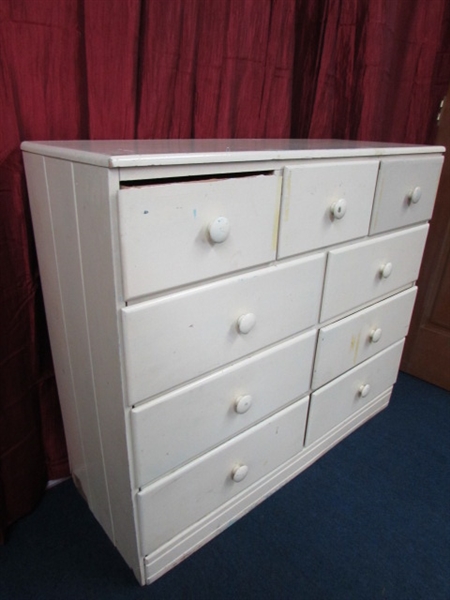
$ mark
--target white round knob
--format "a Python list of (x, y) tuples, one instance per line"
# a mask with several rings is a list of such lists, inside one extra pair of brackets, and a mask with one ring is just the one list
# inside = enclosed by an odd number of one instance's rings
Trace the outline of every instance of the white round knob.
[(369, 384), (365, 384), (360, 386), (358, 392), (360, 397), (364, 398), (367, 397), (370, 391), (370, 386)]
[(244, 480), (248, 473), (248, 467), (245, 465), (238, 465), (233, 468), (231, 476), (234, 482), (239, 482), (243, 480)]
[(412, 191), (409, 196), (410, 200), (410, 202), (414, 204), (418, 203), (421, 198), (422, 194), (422, 191), (420, 187), (415, 187)]
[(247, 412), (250, 408), (252, 404), (252, 396), (248, 394), (240, 396), (235, 400), (235, 411), (240, 414), (243, 414)]
[(225, 241), (228, 237), (230, 232), (230, 225), (229, 220), (225, 217), (219, 217), (209, 224), (208, 230), (210, 238), (214, 243), (221, 243)]
[(347, 207), (347, 203), (345, 199), (341, 198), (332, 204), (330, 208), (331, 217), (335, 219), (339, 219), (343, 218), (346, 212)]
[(390, 262), (386, 262), (380, 269), (380, 274), (381, 278), (387, 278), (391, 275), (393, 267), (392, 263)]
[(376, 329), (372, 329), (369, 335), (370, 341), (373, 343), (377, 343), (381, 338), (382, 332), (381, 328), (374, 328)]
[(237, 325), (238, 331), (243, 334), (247, 334), (252, 330), (256, 323), (256, 316), (252, 313), (249, 313), (242, 315), (238, 318)]

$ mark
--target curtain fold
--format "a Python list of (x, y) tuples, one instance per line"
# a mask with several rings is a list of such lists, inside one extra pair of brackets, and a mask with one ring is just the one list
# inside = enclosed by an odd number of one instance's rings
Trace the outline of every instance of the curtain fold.
[(210, 0), (205, 3), (200, 0), (145, 3), (141, 23), (142, 44), (137, 138), (152, 138), (289, 137), (292, 69), (294, 40), (294, 22), (295, 0), (276, 0), (272, 2), (257, 0)]
[(65, 476), (69, 470), (43, 306), (19, 144), (22, 140), (81, 139), (263, 137), (329, 137), (417, 143), (432, 142), (436, 111), (450, 81), (450, 4), (443, 0), (191, 0), (0, 0), (0, 102), (2, 119), (0, 145), (0, 324), (0, 537), (10, 523), (30, 511), (42, 495), (47, 479)]
[[(299, 0), (296, 9), (296, 47), (294, 65), (293, 105), (299, 108), (292, 113), (291, 137), (358, 139), (363, 140), (410, 143), (432, 142), (434, 134), (433, 118), (437, 113), (437, 107), (446, 92), (445, 82), (449, 79), (449, 29), (450, 7), (448, 2), (427, 2), (416, 0), (366, 1), (330, 1)], [(311, 31), (317, 42), (311, 45)]]
[(87, 139), (134, 139), (136, 135), (137, 107), (137, 94), (139, 63), (141, 12), (141, 0), (84, 0), (80, 26), (83, 32), (82, 53), (85, 64), (86, 113), (88, 121)]

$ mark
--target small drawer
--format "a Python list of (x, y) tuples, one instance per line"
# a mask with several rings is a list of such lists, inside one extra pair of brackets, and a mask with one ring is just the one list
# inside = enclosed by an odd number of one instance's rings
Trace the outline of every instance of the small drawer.
[(285, 168), (280, 223), (278, 257), (282, 258), (364, 236), (368, 233), (378, 169), (378, 160), (337, 160), (335, 161), (305, 161), (305, 164)]
[(316, 337), (316, 331), (312, 331), (254, 355), (207, 377), (132, 410), (131, 417), (136, 483), (139, 488), (211, 448), (221, 443), (304, 395), (309, 390)]
[(319, 333), (312, 387), (316, 389), (399, 340), (407, 335), (409, 324), (416, 295), (417, 287), (409, 289), (348, 317), (320, 329)]
[(371, 234), (378, 233), (429, 220), (431, 217), (443, 162), (443, 155), (408, 158), (403, 157), (382, 159), (380, 168), (370, 229)]
[(226, 443), (169, 475), (160, 479), (137, 494), (137, 504), (141, 535), (141, 551), (143, 555), (149, 554), (198, 521), (240, 493), (298, 453), (302, 450), (309, 396), (308, 396)]
[(305, 446), (311, 445), (356, 412), (363, 408), (388, 388), (394, 384), (396, 380), (404, 343), (403, 339), (380, 353), (314, 392), (311, 397), (305, 442)]
[(128, 401), (131, 405), (191, 380), (309, 328), (317, 322), (325, 264), (325, 254), (321, 253), (269, 267), (126, 307), (121, 311), (122, 315), (127, 391)]
[(119, 225), (124, 294), (126, 300), (268, 262), (275, 260), (278, 228), (281, 175), (271, 173), (244, 177), (240, 176), (202, 181), (174, 182), (121, 189), (119, 193)]
[(322, 322), (347, 312), (359, 306), (377, 299), (413, 282), (417, 279), (429, 225), (423, 225), (415, 227), (329, 251), (321, 314)]

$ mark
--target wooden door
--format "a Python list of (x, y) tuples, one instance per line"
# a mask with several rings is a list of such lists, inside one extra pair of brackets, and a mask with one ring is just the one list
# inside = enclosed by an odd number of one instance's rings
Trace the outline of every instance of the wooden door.
[(400, 369), (417, 377), (444, 388), (450, 391), (450, 91), (448, 92), (441, 114), (435, 143), (446, 146), (447, 150), (425, 252), (418, 283), (419, 291)]

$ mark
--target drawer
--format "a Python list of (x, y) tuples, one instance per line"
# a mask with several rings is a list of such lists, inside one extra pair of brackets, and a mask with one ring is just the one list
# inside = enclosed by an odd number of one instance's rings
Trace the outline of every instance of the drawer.
[(348, 317), (320, 329), (319, 333), (313, 379), (313, 389), (317, 388), (379, 352), (407, 335), (409, 324), (416, 295), (417, 287), (409, 289)]
[(404, 343), (403, 339), (380, 353), (314, 392), (311, 397), (306, 436), (305, 441), (306, 446), (310, 445), (318, 440), (353, 414), (364, 407), (388, 388), (394, 384), (396, 380)]
[(202, 181), (174, 182), (121, 189), (119, 193), (119, 223), (124, 292), (125, 300), (268, 262), (275, 260), (278, 228), (281, 176), (273, 174), (266, 175), (231, 177)]
[(390, 293), (416, 280), (418, 274), (429, 225), (422, 225), (365, 241), (329, 251), (321, 315), (322, 322)]
[(151, 553), (181, 532), (246, 489), (302, 450), (308, 403), (308, 397), (291, 406), (168, 476), (161, 479), (137, 494), (137, 504), (141, 534), (141, 550), (144, 555)]
[(140, 487), (228, 439), (297, 399), (309, 391), (316, 338), (316, 331), (311, 331), (252, 356), (207, 377), (132, 410), (131, 417), (136, 483)]
[(305, 161), (305, 164), (285, 168), (284, 173), (278, 254), (281, 258), (367, 235), (369, 228), (378, 169), (378, 160), (337, 160), (335, 161)]
[(325, 263), (325, 254), (321, 253), (269, 267), (126, 307), (122, 311), (126, 379), (128, 402), (133, 404), (193, 379), (309, 328), (317, 322)]
[(372, 234), (394, 229), (415, 223), (429, 220), (431, 217), (443, 161), (443, 156), (421, 157), (410, 158), (400, 157), (383, 159), (381, 162), (370, 228)]

